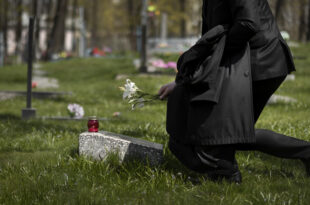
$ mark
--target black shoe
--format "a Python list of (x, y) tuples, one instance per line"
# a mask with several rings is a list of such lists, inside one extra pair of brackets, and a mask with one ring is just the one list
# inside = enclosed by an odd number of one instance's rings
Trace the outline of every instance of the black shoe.
[(304, 163), (306, 171), (307, 176), (310, 177), (310, 159), (302, 159), (300, 160)]
[(232, 183), (241, 184), (242, 182), (242, 176), (240, 172), (241, 171), (238, 171), (232, 175), (231, 176), (227, 178), (227, 182), (228, 181)]
[(242, 182), (242, 176), (239, 170), (237, 171), (236, 172), (232, 174), (228, 174), (220, 173), (220, 171), (214, 172), (216, 173), (209, 173), (207, 178), (213, 181), (220, 182), (224, 180), (230, 183), (232, 183), (241, 184)]

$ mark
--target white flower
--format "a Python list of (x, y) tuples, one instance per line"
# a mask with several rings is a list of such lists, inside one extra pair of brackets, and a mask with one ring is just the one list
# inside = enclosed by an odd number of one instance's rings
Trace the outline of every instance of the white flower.
[(126, 82), (125, 86), (124, 84), (125, 87), (123, 89), (124, 93), (123, 94), (123, 99), (128, 99), (126, 98), (130, 99), (139, 89), (132, 81), (129, 80), (131, 79), (127, 79)]
[(145, 103), (149, 103), (154, 101), (155, 100), (159, 100), (159, 96), (157, 95), (153, 95), (145, 92), (141, 90), (129, 79), (127, 79), (125, 84), (124, 87), (120, 87), (120, 90), (123, 91), (123, 100), (126, 100), (131, 106), (133, 111), (136, 108), (140, 108), (144, 107)]
[(284, 40), (288, 41), (290, 38), (290, 36), (288, 32), (286, 31), (282, 31), (280, 32)]
[(82, 106), (78, 104), (69, 104), (67, 108), (69, 112), (69, 113), (72, 117), (81, 118), (84, 116), (84, 110)]

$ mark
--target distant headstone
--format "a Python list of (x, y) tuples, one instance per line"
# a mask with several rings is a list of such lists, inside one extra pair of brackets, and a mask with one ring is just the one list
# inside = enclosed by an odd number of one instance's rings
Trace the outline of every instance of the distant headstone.
[(119, 74), (114, 78), (117, 80), (121, 80), (129, 78), (129, 76), (125, 74)]
[(91, 157), (97, 160), (105, 160), (109, 153), (117, 153), (121, 162), (131, 159), (135, 159), (150, 163), (150, 165), (158, 165), (162, 162), (163, 158), (163, 145), (161, 144), (151, 142), (144, 140), (104, 131), (102, 132), (85, 132), (79, 135), (79, 154)]
[(141, 65), (141, 60), (139, 59), (134, 59), (133, 61), (133, 65), (136, 66), (134, 67), (138, 69)]
[(294, 74), (291, 74), (287, 75), (287, 76), (285, 80), (288, 81), (294, 81), (295, 79), (295, 75)]
[(283, 104), (296, 103), (297, 101), (297, 100), (291, 97), (285, 96), (275, 95), (275, 94), (271, 96), (268, 102), (268, 104), (285, 103)]
[(37, 88), (47, 89), (48, 88), (59, 88), (59, 84), (57, 79), (55, 78), (44, 77), (38, 76), (34, 76), (32, 80), (32, 81), (37, 83)]

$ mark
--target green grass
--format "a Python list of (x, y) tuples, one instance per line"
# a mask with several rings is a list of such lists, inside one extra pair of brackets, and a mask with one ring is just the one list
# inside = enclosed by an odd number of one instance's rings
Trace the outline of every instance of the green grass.
[[(111, 119), (100, 123), (100, 129), (115, 132), (164, 144), (164, 163), (158, 167), (152, 167), (135, 162), (120, 164), (115, 156), (111, 155), (107, 161), (103, 162), (94, 161), (78, 156), (78, 135), (86, 130), (86, 121), (60, 121), (42, 120), (21, 121), (21, 111), (25, 106), (25, 97), (20, 97), (0, 102), (0, 204), (215, 204), (260, 205), (271, 204), (310, 204), (310, 179), (306, 177), (302, 162), (277, 158), (257, 152), (239, 152), (237, 156), (244, 182), (240, 185), (225, 183), (216, 183), (204, 180), (198, 175), (188, 170), (177, 161), (167, 148), (168, 135), (165, 131), (166, 103), (162, 102), (145, 107), (140, 110), (131, 111), (130, 106), (122, 101), (122, 95), (118, 88), (125, 83), (125, 79), (119, 80), (114, 79), (119, 74), (125, 74), (141, 88), (147, 92), (156, 93), (162, 84), (172, 81), (174, 77), (169, 75), (157, 76), (138, 75), (132, 64), (132, 59), (76, 59), (53, 63), (43, 64), (42, 69), (48, 72), (49, 76), (59, 79), (60, 89), (49, 89), (56, 91), (72, 91), (74, 95), (53, 99), (33, 99), (33, 107), (37, 109), (37, 116), (67, 116), (66, 106), (70, 103), (79, 103), (84, 107), (86, 116), (94, 115)], [(298, 103), (267, 106), (258, 122), (257, 127), (269, 129), (310, 141), (310, 55), (307, 59), (296, 60), (297, 69), (295, 82), (285, 82), (276, 93), (296, 98)], [(8, 66), (0, 69), (0, 90), (26, 90), (26, 66)], [(294, 50), (295, 56), (309, 54), (310, 44)], [(201, 184), (193, 184), (189, 178), (201, 178)], [(113, 117), (113, 112), (121, 112), (121, 117)], [(164, 56), (168, 59), (174, 59), (176, 56)]]

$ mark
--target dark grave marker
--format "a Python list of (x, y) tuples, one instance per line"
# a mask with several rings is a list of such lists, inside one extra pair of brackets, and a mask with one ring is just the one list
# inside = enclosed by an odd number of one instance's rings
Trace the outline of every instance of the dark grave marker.
[(31, 105), (32, 101), (32, 98), (31, 100), (32, 94), (32, 71), (33, 51), (33, 41), (34, 25), (35, 19), (34, 17), (30, 17), (29, 22), (28, 41), (28, 62), (27, 81), (27, 99), (26, 108), (22, 109), (22, 119), (28, 120), (26, 119), (34, 118), (36, 115), (36, 109), (31, 107), (33, 106)]

